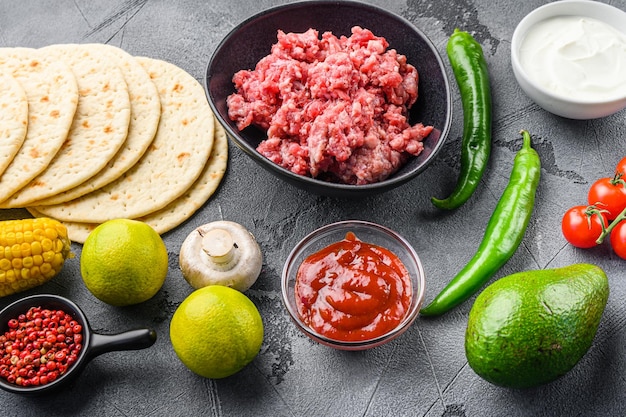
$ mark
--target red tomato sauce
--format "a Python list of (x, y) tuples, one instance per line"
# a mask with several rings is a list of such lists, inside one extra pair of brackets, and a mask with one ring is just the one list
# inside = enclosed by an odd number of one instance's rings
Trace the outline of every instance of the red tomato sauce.
[(371, 339), (383, 335), (396, 327), (404, 318), (410, 306), (412, 297), (412, 286), (408, 271), (400, 259), (388, 249), (361, 241), (350, 231), (344, 239), (328, 246), (306, 258), (298, 269), (295, 286), (296, 302), (300, 317), (307, 325), (320, 334), (335, 340), (348, 341), (359, 341)]

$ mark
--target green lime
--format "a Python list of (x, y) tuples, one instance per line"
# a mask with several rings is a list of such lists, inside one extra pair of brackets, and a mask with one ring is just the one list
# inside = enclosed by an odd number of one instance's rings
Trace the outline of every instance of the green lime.
[(101, 301), (116, 306), (123, 306), (141, 303), (153, 297), (161, 289), (168, 272), (168, 256), (166, 246), (157, 232), (144, 222), (126, 219), (115, 219), (103, 223), (94, 229), (87, 238), (83, 246), (81, 257), (81, 272), (84, 283), (90, 292)]
[(214, 379), (227, 377), (240, 371), (258, 355), (263, 341), (264, 331), (262, 319), (254, 303), (244, 294), (227, 286), (212, 285), (194, 291), (182, 302), (173, 315), (170, 325), (170, 339), (175, 352), (183, 364), (195, 373), (201, 376)]

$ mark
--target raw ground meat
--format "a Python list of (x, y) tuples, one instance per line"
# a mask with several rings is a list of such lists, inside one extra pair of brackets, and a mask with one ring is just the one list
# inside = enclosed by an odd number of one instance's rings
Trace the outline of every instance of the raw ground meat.
[(267, 131), (267, 138), (258, 145), (257, 150), (270, 160), (296, 173), (334, 182), (349, 184), (366, 184), (382, 181), (399, 169), (411, 155), (416, 156), (423, 150), (423, 139), (430, 134), (432, 127), (419, 124), (411, 126), (407, 119), (409, 109), (418, 97), (418, 74), (416, 68), (406, 62), (406, 57), (389, 48), (386, 39), (374, 35), (371, 31), (355, 26), (350, 37), (337, 37), (329, 32), (323, 33), (320, 39), (318, 31), (311, 29), (303, 33), (285, 33), (278, 30), (277, 43), (272, 46), (271, 54), (261, 59), (254, 70), (241, 70), (232, 77), (237, 92), (228, 97), (229, 116), (241, 131), (252, 124)]

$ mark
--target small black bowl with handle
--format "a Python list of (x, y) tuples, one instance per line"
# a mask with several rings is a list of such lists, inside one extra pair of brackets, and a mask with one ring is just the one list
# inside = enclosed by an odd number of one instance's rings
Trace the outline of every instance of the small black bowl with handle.
[(66, 372), (53, 381), (43, 385), (23, 387), (9, 382), (5, 378), (0, 378), (0, 388), (11, 393), (33, 396), (47, 394), (66, 386), (76, 377), (93, 358), (108, 352), (126, 350), (137, 350), (147, 348), (153, 345), (156, 340), (156, 333), (153, 329), (144, 328), (136, 329), (117, 334), (107, 335), (97, 333), (92, 330), (84, 313), (75, 303), (68, 299), (57, 295), (47, 294), (29, 296), (18, 300), (4, 308), (0, 313), (0, 335), (4, 334), (9, 328), (8, 321), (24, 314), (32, 307), (39, 307), (52, 310), (61, 310), (70, 315), (76, 322), (82, 326), (83, 346), (75, 363), (68, 367)]

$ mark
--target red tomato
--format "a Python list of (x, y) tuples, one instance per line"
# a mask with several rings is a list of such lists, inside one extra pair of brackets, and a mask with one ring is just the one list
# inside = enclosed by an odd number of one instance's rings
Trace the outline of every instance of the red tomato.
[(626, 221), (620, 221), (612, 230), (610, 236), (610, 241), (614, 252), (622, 259), (626, 259)]
[(619, 174), (621, 173), (625, 180), (626, 178), (626, 157), (623, 157), (618, 163), (616, 167), (616, 173)]
[(605, 214), (597, 211), (590, 210), (588, 206), (581, 206), (571, 207), (564, 215), (562, 221), (562, 233), (566, 240), (573, 246), (581, 248), (590, 248), (597, 245), (596, 241), (603, 232), (602, 221), (606, 227), (607, 223)]
[(616, 178), (601, 178), (592, 184), (588, 193), (588, 203), (591, 205), (595, 205), (598, 209), (607, 210), (606, 216), (608, 220), (614, 220), (626, 207), (626, 188), (623, 182), (616, 176)]

